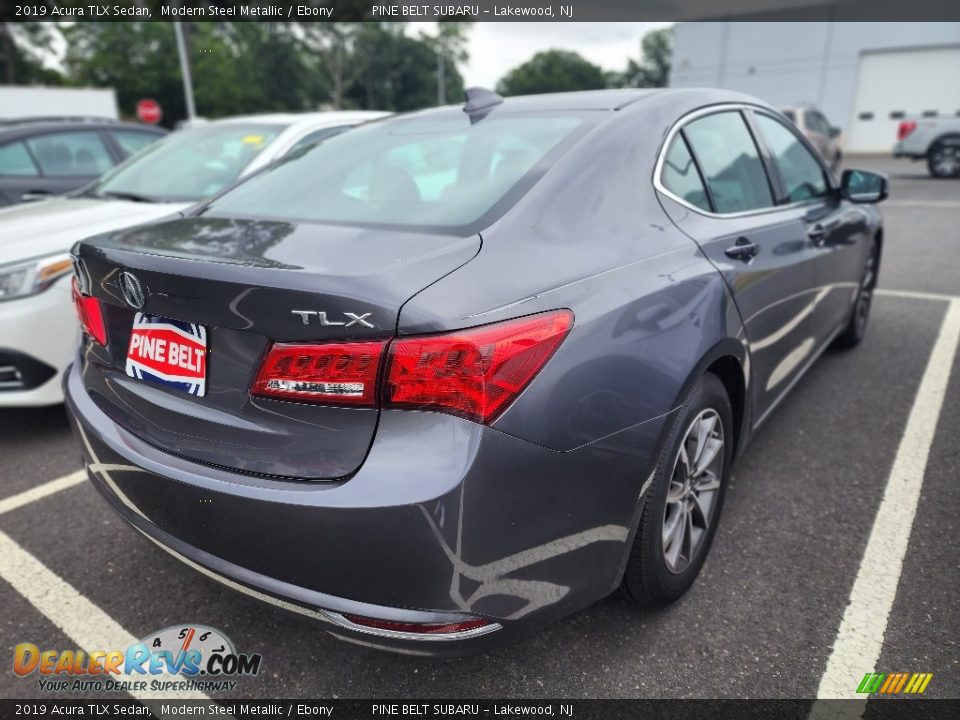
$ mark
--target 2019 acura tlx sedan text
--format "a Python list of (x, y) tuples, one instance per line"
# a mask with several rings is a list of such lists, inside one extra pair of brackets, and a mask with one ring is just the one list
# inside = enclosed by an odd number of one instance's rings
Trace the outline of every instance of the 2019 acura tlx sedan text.
[(201, 572), (246, 593), (324, 622), (330, 633), (364, 644), (417, 653), (451, 654), (477, 650), (564, 616), (619, 588), (639, 604), (664, 605), (682, 596), (699, 573), (716, 531), (731, 465), (758, 426), (826, 346), (855, 346), (864, 335), (884, 239), (880, 217), (872, 205), (888, 194), (883, 176), (846, 170), (839, 184), (809, 142), (776, 110), (748, 96), (715, 90), (608, 91), (508, 98), (475, 88), (465, 104), (377, 121), (273, 166), (174, 219), (98, 236), (75, 245), (75, 301), (86, 331), (79, 354), (65, 378), (66, 395), (91, 481), (120, 515), (156, 544)]

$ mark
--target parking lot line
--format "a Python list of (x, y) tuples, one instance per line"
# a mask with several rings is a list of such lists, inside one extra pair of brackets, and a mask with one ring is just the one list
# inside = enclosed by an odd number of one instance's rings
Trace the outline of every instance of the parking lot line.
[(35, 487), (7, 498), (0, 500), (0, 515), (4, 514), (61, 491), (82, 483), (86, 480), (86, 473), (83, 469)]
[(867, 672), (876, 671), (889, 618), (895, 598), (917, 508), (931, 446), (935, 435), (960, 337), (960, 299), (954, 299), (949, 304), (911, 409), (886, 485), (838, 633), (816, 695), (821, 699), (862, 697), (855, 692), (858, 680)]
[(950, 302), (956, 300), (960, 300), (960, 296), (944, 294), (880, 288), (875, 291), (875, 295), (912, 299), (929, 300), (933, 301)]
[[(0, 576), (79, 647), (88, 651), (124, 649), (140, 641), (88, 599), (50, 570), (6, 534), (0, 531)], [(148, 683), (147, 690), (129, 692), (138, 700), (168, 699), (173, 696), (179, 699), (209, 700), (205, 694), (196, 691), (168, 692), (151, 691)], [(138, 676), (118, 676), (117, 679), (144, 679)]]

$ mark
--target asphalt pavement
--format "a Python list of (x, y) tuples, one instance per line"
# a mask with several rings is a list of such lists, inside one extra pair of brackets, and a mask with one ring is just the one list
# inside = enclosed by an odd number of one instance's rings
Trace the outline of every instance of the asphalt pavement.
[[(136, 638), (178, 623), (200, 623), (222, 629), (242, 652), (263, 654), (262, 674), (244, 680), (235, 696), (307, 698), (560, 698), (707, 697), (814, 698), (828, 665), (854, 585), (865, 574), (864, 557), (905, 432), (953, 297), (960, 299), (960, 181), (930, 180), (923, 165), (869, 156), (847, 163), (891, 174), (891, 199), (881, 207), (885, 220), (885, 254), (867, 339), (853, 352), (827, 351), (772, 416), (735, 467), (714, 548), (694, 589), (670, 609), (642, 613), (614, 595), (530, 638), (485, 655), (451, 661), (394, 655), (338, 641), (313, 622), (235, 592), (181, 564), (123, 524), (87, 482), (80, 482), (0, 512), (0, 532), (37, 561), (56, 589), (79, 602), (74, 613), (51, 613), (40, 599), (15, 588), (17, 576), (0, 583), (0, 696), (53, 697), (38, 690), (36, 676), (18, 678), (9, 670), (15, 644), (29, 641), (43, 648), (73, 649), (76, 624), (101, 616), (83, 612), (82, 599)], [(857, 672), (933, 672), (926, 696), (960, 698), (960, 369), (959, 354), (947, 373), (916, 511), (889, 618), (878, 662)], [(41, 410), (0, 410), (0, 503), (80, 469), (79, 454), (61, 407)]]

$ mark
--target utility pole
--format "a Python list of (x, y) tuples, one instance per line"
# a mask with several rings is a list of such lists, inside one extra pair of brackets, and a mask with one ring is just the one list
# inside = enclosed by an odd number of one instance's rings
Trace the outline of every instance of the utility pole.
[(185, 97), (187, 114), (187, 119), (192, 120), (196, 117), (196, 113), (193, 93), (192, 82), (189, 60), (187, 55), (182, 26), (182, 22), (176, 21), (174, 25)]
[(445, 92), (445, 66), (443, 54), (443, 46), (438, 42), (437, 47), (437, 92), (438, 106), (446, 105)]

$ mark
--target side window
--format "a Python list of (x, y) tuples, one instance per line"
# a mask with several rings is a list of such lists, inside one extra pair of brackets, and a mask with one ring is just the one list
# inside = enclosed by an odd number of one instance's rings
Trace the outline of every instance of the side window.
[(805, 125), (808, 130), (821, 134), (826, 135), (829, 129), (827, 122), (819, 112), (813, 111), (805, 111)]
[(96, 132), (82, 131), (78, 132), (53, 133), (35, 137), (26, 141), (38, 161), (44, 175), (65, 177), (74, 176), (98, 176), (114, 165), (106, 148)]
[(712, 114), (695, 120), (684, 127), (683, 132), (700, 165), (717, 213), (734, 213), (772, 207), (774, 202), (767, 176), (754, 141), (740, 113), (735, 111)]
[(327, 139), (348, 130), (350, 126), (339, 126), (335, 127), (325, 128), (310, 133), (305, 136), (295, 143), (285, 155), (291, 155), (306, 148), (314, 146)]
[(25, 146), (22, 142), (14, 142), (0, 147), (0, 176), (16, 176), (25, 177), (38, 175), (38, 171)]
[(757, 125), (769, 148), (785, 189), (787, 202), (797, 202), (826, 195), (828, 191), (828, 184), (822, 168), (815, 156), (803, 145), (793, 131), (778, 120), (764, 114), (755, 113)]
[(125, 156), (129, 156), (135, 154), (141, 150), (162, 137), (161, 135), (130, 130), (111, 130), (110, 132), (117, 143), (121, 148)]
[(678, 135), (673, 141), (669, 150), (665, 156), (661, 174), (661, 182), (665, 188), (688, 203), (704, 210), (710, 211), (711, 207), (701, 180), (699, 173), (682, 136)]

